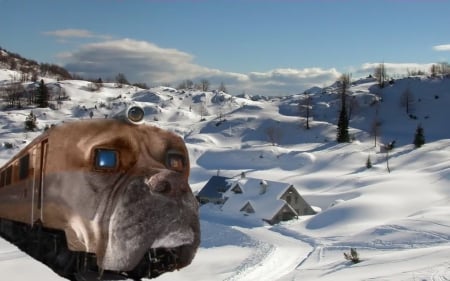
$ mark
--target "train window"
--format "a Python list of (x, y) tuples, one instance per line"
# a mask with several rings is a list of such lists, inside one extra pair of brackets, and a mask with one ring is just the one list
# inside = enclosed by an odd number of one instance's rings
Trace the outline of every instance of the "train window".
[(95, 152), (95, 167), (98, 169), (113, 169), (117, 167), (118, 165), (118, 155), (117, 151), (109, 149), (96, 149)]
[(6, 172), (4, 169), (0, 174), (0, 187), (1, 187), (5, 186), (5, 182)]
[(30, 157), (29, 154), (27, 154), (21, 158), (19, 162), (19, 180), (22, 180), (27, 178), (28, 177), (29, 169), (29, 161)]
[(5, 185), (10, 185), (12, 180), (12, 165), (8, 166), (6, 170), (5, 181)]

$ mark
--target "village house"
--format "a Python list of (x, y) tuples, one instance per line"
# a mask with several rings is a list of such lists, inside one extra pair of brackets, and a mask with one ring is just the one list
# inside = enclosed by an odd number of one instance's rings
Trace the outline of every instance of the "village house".
[(223, 211), (232, 214), (241, 214), (247, 216), (251, 216), (265, 221), (270, 224), (275, 224), (284, 221), (290, 220), (299, 216), (316, 214), (313, 208), (308, 204), (291, 184), (280, 182), (263, 180), (244, 176), (238, 179), (219, 176), (213, 176), (202, 189), (198, 194), (197, 198), (201, 204), (209, 203), (220, 204)]

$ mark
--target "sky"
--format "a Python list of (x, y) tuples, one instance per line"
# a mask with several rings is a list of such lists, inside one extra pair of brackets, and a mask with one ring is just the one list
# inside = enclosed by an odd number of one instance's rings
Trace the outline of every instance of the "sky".
[(223, 83), (231, 94), (286, 95), (300, 93), (313, 86), (324, 87), (335, 81), (343, 73), (349, 73), (355, 78), (366, 76), (381, 62), (385, 63), (389, 75), (394, 76), (404, 74), (409, 70), (428, 70), (432, 63), (450, 61), (450, 16), (450, 1), (441, 0), (251, 0), (41, 0), (0, 0), (0, 47), (39, 62), (54, 63), (64, 67), (71, 73), (76, 73), (86, 78), (113, 79), (119, 73), (124, 73), (131, 83), (145, 83), (150, 86), (165, 85), (177, 86), (182, 80), (189, 79), (197, 83), (206, 78), (214, 89)]

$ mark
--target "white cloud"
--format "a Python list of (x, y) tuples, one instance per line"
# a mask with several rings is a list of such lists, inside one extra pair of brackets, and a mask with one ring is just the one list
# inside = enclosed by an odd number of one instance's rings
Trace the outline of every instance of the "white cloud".
[(45, 35), (55, 37), (59, 39), (78, 38), (90, 38), (109, 39), (110, 37), (111, 36), (103, 35), (99, 35), (91, 32), (91, 31), (80, 29), (63, 29), (61, 30), (48, 31), (42, 33)]
[[(150, 42), (127, 39), (120, 39), (88, 44), (84, 45), (76, 51), (60, 54), (59, 58), (64, 61), (65, 66), (70, 72), (79, 74), (87, 78), (113, 79), (119, 73), (124, 73), (130, 82), (142, 82), (152, 86), (156, 86), (164, 84), (169, 84), (175, 87), (183, 80), (189, 79), (195, 82), (205, 79), (209, 80), (212, 88), (217, 88), (222, 81), (232, 94), (239, 94), (243, 92), (250, 94), (273, 95), (286, 95), (300, 93), (307, 89), (316, 86), (322, 87), (327, 86), (339, 79), (341, 73), (334, 68), (327, 69), (317, 68), (294, 69), (290, 68), (279, 68), (264, 72), (236, 73), (209, 68), (196, 64), (192, 55), (176, 49), (162, 48)], [(428, 72), (432, 64), (384, 62), (388, 76), (396, 78), (404, 75), (412, 71), (421, 71)], [(352, 67), (350, 72), (355, 79), (374, 73), (374, 69), (379, 66), (380, 62), (369, 62), (357, 67)]]
[(334, 68), (324, 70), (320, 68), (292, 69), (280, 68), (282, 69), (277, 69), (266, 72), (253, 72), (247, 75), (249, 81), (250, 91), (257, 93), (270, 94), (270, 92), (277, 94), (279, 88), (284, 90), (286, 94), (296, 94), (314, 86), (323, 86), (331, 84), (338, 79), (341, 74)]
[(246, 74), (226, 72), (201, 66), (194, 63), (194, 57), (187, 53), (174, 49), (162, 48), (150, 42), (127, 39), (88, 44), (73, 52), (63, 54), (59, 57), (65, 61), (65, 67), (71, 72), (77, 73), (87, 78), (95, 78), (99, 76), (104, 79), (113, 78), (119, 73), (124, 73), (130, 82), (144, 82), (150, 85), (170, 84), (175, 86), (183, 80), (188, 79), (198, 82), (202, 79), (208, 79), (213, 87), (217, 87), (222, 81), (232, 94), (239, 94), (244, 91), (250, 94), (275, 95), (282, 95), (299, 93), (313, 86), (323, 86), (334, 82), (340, 75), (336, 69), (309, 68), (300, 70), (296, 69), (277, 69), (266, 72), (254, 72)]
[[(384, 64), (386, 71), (389, 76), (401, 76), (406, 74), (411, 71), (421, 71), (428, 72), (433, 63), (420, 64), (418, 63), (388, 63), (384, 62)], [(365, 75), (374, 73), (374, 69), (380, 65), (380, 61), (375, 63), (366, 63), (361, 66), (356, 72), (356, 73)]]
[(438, 51), (450, 51), (450, 44), (445, 44), (443, 45), (439, 45), (433, 46), (433, 50)]

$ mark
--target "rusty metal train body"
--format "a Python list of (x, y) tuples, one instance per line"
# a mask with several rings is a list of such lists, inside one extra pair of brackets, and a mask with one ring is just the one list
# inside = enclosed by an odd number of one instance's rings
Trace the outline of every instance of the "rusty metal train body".
[(153, 126), (142, 124), (143, 110), (137, 107), (125, 110), (126, 118), (87, 120), (64, 123), (48, 130), (29, 144), (0, 169), (0, 234), (51, 267), (56, 273), (74, 280), (76, 275), (87, 270), (110, 271), (120, 273), (136, 279), (157, 276), (162, 273), (184, 267), (191, 263), (200, 242), (198, 205), (188, 184), (189, 168), (188, 152), (182, 139), (174, 134)]

